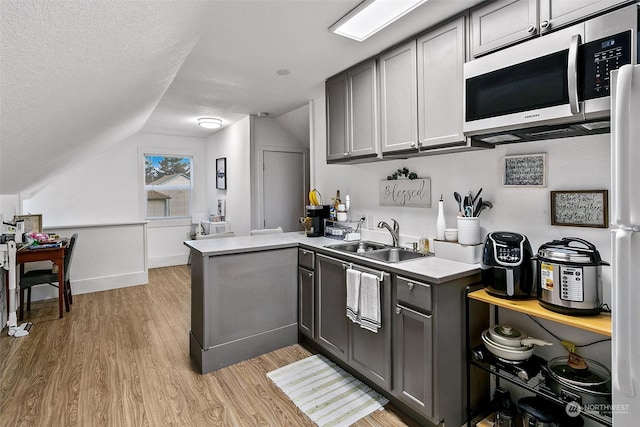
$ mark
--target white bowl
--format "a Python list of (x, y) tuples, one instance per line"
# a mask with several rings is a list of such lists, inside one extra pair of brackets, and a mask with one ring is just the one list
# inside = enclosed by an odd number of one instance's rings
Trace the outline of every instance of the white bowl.
[(450, 241), (457, 241), (458, 237), (458, 230), (455, 228), (447, 228), (444, 233), (445, 239), (445, 240)]

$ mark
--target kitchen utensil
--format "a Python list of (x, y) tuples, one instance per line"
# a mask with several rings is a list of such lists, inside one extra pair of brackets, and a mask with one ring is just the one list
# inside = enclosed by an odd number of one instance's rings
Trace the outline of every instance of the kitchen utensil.
[(599, 253), (594, 245), (583, 239), (572, 237), (567, 237), (543, 244), (539, 249), (537, 255), (533, 258), (536, 264), (536, 270), (538, 281), (537, 297), (540, 305), (550, 310), (564, 314), (573, 315), (598, 315), (601, 310), (602, 276), (601, 270), (603, 265), (610, 265), (601, 260)]
[(488, 351), (500, 359), (513, 362), (519, 362), (528, 360), (533, 354), (534, 350), (534, 346), (527, 346), (515, 347), (499, 344), (492, 340), (488, 330), (484, 330), (481, 335), (481, 339)]
[(564, 401), (569, 402), (575, 401), (582, 405), (602, 403), (608, 403), (611, 399), (611, 373), (605, 366), (593, 360), (589, 359), (583, 358), (587, 365), (587, 369), (576, 369), (569, 365), (569, 356), (561, 356), (550, 360), (543, 368), (543, 373), (545, 377), (545, 383), (551, 390), (554, 393)]
[(462, 216), (462, 210), (463, 212), (462, 205), (462, 199), (461, 195), (457, 192), (454, 192), (454, 197), (457, 203), (458, 203), (459, 211), (459, 215)]
[[(534, 290), (533, 269), (531, 260), (532, 256), (532, 249), (526, 236), (520, 233), (500, 231), (489, 233), (485, 240), (481, 269), (482, 281), (487, 292), (491, 295), (508, 299), (529, 298)], [(461, 232), (459, 225), (459, 241)]]
[(493, 325), (488, 329), (491, 340), (498, 344), (513, 347), (530, 346), (534, 345), (545, 346), (552, 345), (552, 343), (548, 341), (527, 336), (527, 334), (517, 329), (507, 325)]
[(472, 205), (475, 205), (479, 197), (483, 190), (482, 186), (473, 198), (472, 201)]
[(555, 427), (552, 409), (554, 404), (538, 396), (529, 396), (520, 399), (517, 404), (522, 416), (522, 423), (523, 427)]
[(479, 214), (482, 206), (482, 202), (483, 200), (481, 196), (478, 200), (478, 202), (475, 206), (473, 214), (474, 217), (477, 217)]

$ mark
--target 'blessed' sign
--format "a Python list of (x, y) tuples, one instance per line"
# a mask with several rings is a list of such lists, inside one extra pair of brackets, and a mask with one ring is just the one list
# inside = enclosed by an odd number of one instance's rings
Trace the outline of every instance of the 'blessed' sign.
[(379, 186), (379, 198), (381, 206), (395, 206), (418, 207), (431, 207), (431, 199), (430, 178), (420, 179), (408, 180), (404, 179), (398, 180), (388, 180), (380, 181)]

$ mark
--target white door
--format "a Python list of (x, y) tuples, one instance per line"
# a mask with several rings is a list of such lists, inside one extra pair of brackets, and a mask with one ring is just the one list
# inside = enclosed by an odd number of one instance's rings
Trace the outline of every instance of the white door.
[(298, 218), (304, 216), (305, 202), (307, 194), (307, 169), (305, 163), (305, 156), (303, 152), (281, 151), (270, 151), (264, 150), (263, 155), (263, 228), (271, 228), (282, 227), (284, 232), (303, 230)]

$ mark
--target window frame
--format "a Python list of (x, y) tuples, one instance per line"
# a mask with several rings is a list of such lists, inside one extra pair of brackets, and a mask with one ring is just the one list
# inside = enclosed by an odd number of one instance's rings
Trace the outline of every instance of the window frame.
[[(194, 201), (194, 161), (195, 157), (193, 153), (185, 154), (178, 154), (169, 150), (158, 152), (144, 150), (141, 154), (142, 162), (142, 170), (141, 174), (142, 186), (142, 212), (143, 218), (147, 221), (152, 221), (156, 223), (163, 221), (189, 220), (193, 217)], [(148, 190), (158, 190), (158, 185), (153, 186), (146, 183), (146, 161), (148, 157), (167, 157), (174, 158), (189, 159), (190, 168), (189, 175), (189, 185), (172, 185), (161, 188), (167, 190), (189, 190), (189, 211), (184, 215), (180, 215), (148, 216)]]

